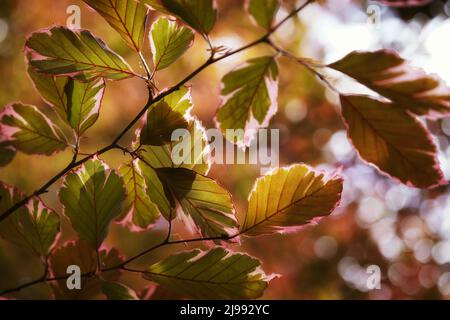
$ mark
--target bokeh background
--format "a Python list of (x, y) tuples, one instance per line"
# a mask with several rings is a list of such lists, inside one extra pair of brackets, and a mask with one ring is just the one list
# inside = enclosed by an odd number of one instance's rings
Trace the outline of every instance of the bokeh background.
[[(279, 111), (269, 126), (281, 129), (280, 165), (302, 162), (330, 170), (341, 170), (345, 178), (343, 202), (336, 212), (316, 226), (308, 227), (297, 233), (244, 240), (241, 245), (231, 245), (232, 249), (247, 252), (261, 259), (265, 272), (281, 274), (280, 278), (273, 280), (263, 297), (269, 299), (450, 299), (450, 189), (446, 187), (425, 191), (407, 187), (391, 181), (358, 159), (348, 142), (340, 117), (336, 94), (324, 87), (302, 67), (286, 59), (280, 59)], [(393, 10), (374, 1), (329, 0), (309, 7), (279, 30), (274, 37), (277, 43), (293, 53), (330, 63), (353, 50), (372, 50), (380, 48), (394, 48), (415, 65), (437, 74), (450, 84), (450, 2), (435, 1), (424, 7)], [(79, 0), (0, 0), (0, 109), (9, 102), (18, 101), (38, 105), (43, 110), (49, 109), (40, 99), (27, 76), (23, 50), (26, 37), (35, 30), (57, 24), (66, 25), (68, 5), (76, 4), (81, 8), (81, 26), (92, 31), (132, 64), (135, 70), (141, 70), (136, 56), (106, 22)], [(109, 143), (143, 106), (147, 98), (145, 84), (136, 78), (118, 82), (108, 82), (99, 120), (82, 142), (82, 152), (92, 152)], [(194, 113), (206, 127), (214, 127), (214, 115), (219, 105), (220, 79), (227, 72), (248, 58), (259, 56), (271, 51), (264, 44), (227, 59), (207, 69), (192, 81)], [(72, 152), (68, 151), (51, 157), (18, 155), (10, 165), (0, 169), (0, 180), (16, 186), (28, 193), (40, 186), (70, 161)], [(264, 32), (253, 25), (243, 9), (243, 0), (219, 0), (220, 16), (211, 37), (213, 44), (236, 48), (260, 36)], [(17, 247), (0, 240), (0, 290), (38, 278), (42, 272), (39, 261)], [(214, 165), (210, 174), (231, 191), (239, 212), (245, 211), (247, 196), (260, 172), (260, 167), (249, 165)], [(118, 248), (124, 255), (130, 256), (160, 241), (165, 235), (166, 224), (162, 220), (151, 232), (132, 233), (119, 225), (112, 226), (106, 245)], [(208, 55), (204, 41), (198, 35), (194, 45), (175, 65), (158, 74), (158, 87), (164, 88), (177, 82), (204, 61)], [(450, 176), (450, 119), (436, 122), (426, 122), (440, 146), (440, 162), (448, 180)], [(34, 298), (51, 299), (51, 292), (47, 283), (28, 288), (10, 297), (25, 299)], [(366, 284), (368, 265), (379, 265), (382, 275), (381, 289), (368, 291)], [(359, 92), (364, 89), (336, 73), (329, 73), (330, 81), (344, 92)], [(187, 246), (164, 248), (140, 260), (135, 266), (143, 267)], [(151, 284), (135, 275), (123, 275), (123, 281), (139, 291), (147, 288)], [(47, 205), (61, 212), (57, 199), (58, 182), (42, 198)], [(121, 153), (113, 151), (102, 157), (116, 169), (125, 158)], [(77, 237), (64, 217), (63, 234), (58, 243)], [(174, 232), (174, 238), (189, 237), (181, 222), (176, 222)], [(296, 1), (283, 1), (284, 7), (279, 13), (278, 20), (296, 5)], [(152, 288), (157, 298), (171, 298), (176, 296), (157, 288)], [(145, 56), (150, 60), (148, 41)], [(149, 24), (158, 16), (151, 13)], [(131, 142), (131, 133), (123, 142)]]

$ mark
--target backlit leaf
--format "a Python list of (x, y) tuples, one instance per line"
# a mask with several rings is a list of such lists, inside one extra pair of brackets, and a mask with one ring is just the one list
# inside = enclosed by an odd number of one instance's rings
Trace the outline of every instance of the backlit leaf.
[(99, 13), (122, 37), (126, 41), (129, 46), (139, 52), (141, 51), (143, 45), (147, 15), (148, 10), (143, 4), (135, 0), (82, 0)]
[(128, 216), (132, 223), (140, 229), (146, 229), (157, 221), (160, 213), (158, 208), (151, 200), (147, 193), (147, 186), (138, 164), (138, 160), (135, 160), (122, 166), (119, 171), (123, 178), (126, 186), (127, 195), (122, 219), (126, 218)]
[(279, 3), (278, 0), (247, 0), (247, 9), (249, 13), (256, 23), (263, 28), (268, 29), (272, 28), (273, 21), (279, 7)]
[(26, 43), (26, 49), (30, 60), (30, 64), (39, 72), (47, 73), (57, 75), (76, 76), (84, 80), (100, 77), (117, 80), (132, 77), (134, 74), (129, 65), (119, 56), (106, 46), (104, 42), (94, 36), (87, 30), (83, 30), (76, 32), (64, 27), (54, 27), (49, 30), (43, 30), (33, 33)]
[(201, 174), (207, 174), (211, 165), (210, 151), (207, 137), (205, 131), (200, 122), (196, 120), (191, 120), (188, 129), (184, 131), (180, 131), (180, 136), (175, 137), (176, 141), (168, 143), (163, 146), (142, 146), (140, 149), (140, 155), (152, 168), (176, 168), (181, 167), (189, 169)]
[(143, 145), (150, 145), (161, 146), (167, 143), (170, 143), (172, 134), (175, 129), (188, 128), (188, 121), (187, 123), (188, 112), (192, 105), (190, 98), (190, 91), (185, 87), (183, 87), (156, 103), (151, 107), (147, 113), (146, 120), (140, 132), (140, 143)]
[(217, 13), (216, 5), (214, 0), (159, 0), (159, 1), (167, 11), (177, 16), (197, 31), (205, 35), (209, 34), (215, 25)]
[(105, 83), (103, 79), (99, 79), (88, 82), (83, 82), (76, 80), (70, 79), (65, 87), (65, 93), (67, 100), (67, 119), (71, 127), (74, 129), (78, 136), (82, 134), (96, 122), (98, 118), (105, 87)]
[[(94, 274), (97, 269), (97, 259), (95, 250), (87, 242), (80, 240), (75, 241), (70, 241), (59, 247), (53, 252), (49, 259), (51, 274), (54, 277), (67, 277), (67, 267), (74, 265), (80, 267), (81, 275)], [(66, 279), (51, 282), (53, 288), (57, 299), (88, 299), (97, 297), (100, 294), (102, 282), (98, 277), (87, 277), (81, 277), (81, 290), (71, 290), (67, 288)], [(99, 252), (102, 268), (106, 268), (116, 266), (124, 261), (116, 249), (107, 249), (102, 247)], [(107, 281), (115, 281), (119, 278), (120, 270), (118, 269), (102, 273), (102, 277)]]
[(35, 86), (36, 90), (38, 91), (45, 102), (54, 108), (57, 113), (63, 120), (67, 121), (67, 98), (64, 90), (69, 80), (69, 77), (59, 77), (52, 75), (48, 74), (40, 73), (36, 71), (30, 66), (28, 68), (28, 73)]
[(320, 218), (331, 214), (340, 201), (343, 184), (342, 178), (338, 176), (326, 177), (324, 173), (319, 172), (306, 165), (297, 164), (290, 167), (278, 169), (257, 180), (249, 197), (248, 209), (241, 227), (241, 234), (247, 236), (254, 236), (271, 234), (279, 232), (294, 231)]
[(171, 21), (166, 18), (161, 17), (157, 21), (153, 23), (150, 34), (150, 40), (153, 57), (153, 62), (155, 70), (160, 70), (166, 68), (182, 56), (187, 49), (191, 46), (194, 39), (194, 35), (190, 28), (179, 26), (175, 21)]
[(60, 128), (54, 124), (42, 113), (36, 107), (29, 105), (25, 105), (21, 103), (14, 103), (5, 107), (1, 115), (0, 123), (1, 123), (1, 141), (10, 141), (11, 145), (18, 150), (28, 154), (39, 154), (50, 155), (54, 153), (65, 149), (67, 145), (66, 139)]
[(395, 52), (391, 50), (381, 50), (374, 52), (352, 52), (342, 59), (329, 65), (329, 67), (342, 72), (353, 78), (379, 94), (389, 99), (398, 107), (411, 112), (417, 115), (444, 116), (450, 114), (450, 89), (444, 85), (442, 81), (435, 76), (428, 75), (420, 69), (413, 68), (402, 58)]
[(348, 127), (348, 136), (363, 159), (379, 168), (383, 172), (388, 174), (408, 185), (422, 188), (433, 187), (443, 182), (442, 174), (437, 159), (437, 149), (424, 126), (416, 119), (401, 108), (394, 104), (370, 98), (366, 96), (350, 95), (341, 95), (342, 115)]
[(172, 198), (167, 196), (165, 191), (165, 187), (157, 175), (154, 169), (153, 169), (141, 160), (138, 160), (137, 163), (141, 171), (143, 177), (147, 186), (147, 194), (152, 202), (157, 206), (159, 210), (166, 220), (172, 220), (176, 217), (175, 208), (175, 204)]
[(102, 285), (102, 292), (106, 295), (108, 300), (139, 300), (136, 294), (133, 290), (126, 286), (118, 282), (116, 282), (104, 281)]
[[(278, 74), (278, 68), (274, 57), (260, 57), (248, 61), (246, 65), (229, 73), (222, 79), (223, 85), (222, 94), (224, 98), (224, 102), (217, 114), (217, 120), (221, 129), (225, 134), (227, 129), (243, 129), (246, 131), (250, 129), (256, 129), (261, 126), (265, 126), (276, 111), (277, 107), (277, 101), (276, 103), (278, 88), (277, 80)], [(241, 135), (238, 140), (247, 144), (250, 141), (244, 141), (245, 136)]]
[(16, 151), (9, 141), (3, 141), (1, 142), (0, 143), (0, 167), (6, 166), (8, 164), (12, 161), (16, 154)]
[(192, 227), (197, 230), (205, 237), (218, 237), (222, 236), (227, 237), (237, 233), (237, 221), (235, 217), (234, 207), (230, 194), (215, 181), (208, 177), (199, 174), (194, 171), (183, 168), (160, 168), (156, 170), (158, 176), (165, 187), (166, 196), (169, 198), (173, 197), (174, 201), (178, 204), (180, 209), (183, 213), (182, 218), (187, 218), (187, 225)]
[(69, 173), (65, 178), (63, 185), (59, 192), (59, 198), (64, 207), (64, 213), (70, 220), (74, 229), (77, 231), (81, 238), (85, 240), (94, 248), (99, 248), (103, 241), (107, 235), (110, 222), (119, 216), (122, 211), (126, 195), (123, 180), (115, 171), (110, 169), (101, 160), (96, 159), (85, 162), (77, 171)]
[(223, 248), (218, 247), (207, 251), (194, 250), (173, 255), (149, 267), (143, 278), (158, 283), (162, 286), (172, 291), (187, 297), (195, 299), (254, 299), (260, 297), (263, 293), (272, 277), (266, 275), (260, 268), (261, 264), (259, 260), (242, 253), (234, 253)]
[[(39, 256), (44, 257), (48, 255), (55, 242), (60, 230), (60, 219), (58, 215), (50, 209), (46, 207), (39, 199), (33, 198), (27, 204), (5, 219), (0, 225), (0, 236), (6, 240), (11, 242), (21, 247), (25, 248)], [(0, 184), (0, 212), (4, 211), (24, 197), (17, 189)]]

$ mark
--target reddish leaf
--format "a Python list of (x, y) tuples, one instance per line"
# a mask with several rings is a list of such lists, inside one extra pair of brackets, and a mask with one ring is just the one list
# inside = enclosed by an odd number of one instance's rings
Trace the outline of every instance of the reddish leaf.
[(348, 136), (363, 159), (373, 164), (382, 171), (408, 185), (423, 188), (429, 188), (444, 183), (442, 175), (437, 159), (437, 149), (426, 129), (419, 121), (396, 105), (371, 98), (366, 96), (350, 95), (341, 95), (342, 115), (348, 127)]

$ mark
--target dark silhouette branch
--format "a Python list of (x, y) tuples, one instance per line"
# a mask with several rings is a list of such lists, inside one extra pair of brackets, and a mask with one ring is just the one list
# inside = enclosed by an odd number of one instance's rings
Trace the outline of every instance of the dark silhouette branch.
[[(110, 145), (106, 146), (94, 153), (88, 155), (76, 162), (76, 155), (69, 164), (40, 188), (20, 201), (16, 203), (0, 215), (0, 223), (22, 206), (27, 204), (30, 199), (36, 196), (46, 193), (48, 188), (54, 184), (68, 172), (84, 163), (96, 155), (101, 155), (111, 150), (116, 149), (121, 150), (135, 157), (138, 154), (120, 146), (119, 142), (142, 117), (152, 105), (179, 89), (209, 66), (238, 53), (263, 43), (272, 44), (269, 37), (291, 18), (295, 16), (308, 5), (316, 0), (309, 0), (294, 10), (268, 31), (261, 37), (240, 48), (227, 52), (220, 56), (216, 57), (213, 51), (209, 59), (187, 76), (175, 85), (153, 97), (151, 88), (149, 86), (149, 97), (147, 102), (140, 112), (136, 116), (118, 135)], [(134, 272), (139, 272), (125, 266), (151, 252), (164, 246), (205, 241), (216, 241), (220, 240), (225, 241), (231, 240), (242, 234), (242, 232), (229, 236), (224, 236), (188, 239), (182, 240), (170, 241), (171, 227), (169, 223), (168, 234), (162, 242), (141, 252), (119, 264), (114, 266), (101, 269), (101, 272), (107, 272), (120, 269), (125, 271)], [(37, 279), (13, 288), (4, 290), (0, 292), (0, 296), (18, 291), (40, 283), (49, 282), (67, 279), (70, 276), (47, 277), (48, 271), (47, 267), (44, 275)], [(83, 277), (91, 277), (96, 275), (96, 272), (91, 272), (81, 275)]]

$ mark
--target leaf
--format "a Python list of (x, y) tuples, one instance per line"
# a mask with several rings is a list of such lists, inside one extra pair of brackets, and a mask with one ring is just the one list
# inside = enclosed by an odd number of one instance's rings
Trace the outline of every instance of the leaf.
[(29, 105), (25, 105), (19, 102), (7, 105), (1, 115), (0, 123), (1, 137), (1, 141), (10, 141), (11, 145), (18, 150), (28, 154), (36, 154), (51, 155), (56, 152), (64, 150), (67, 146), (67, 142), (65, 137), (60, 128), (54, 124), (42, 113), (36, 107)]
[[(100, 293), (102, 281), (96, 277), (81, 277), (81, 286), (82, 290), (69, 290), (66, 284), (67, 268), (72, 265), (80, 267), (81, 275), (92, 274), (96, 272), (97, 268), (97, 259), (95, 250), (86, 242), (81, 240), (70, 241), (57, 248), (49, 258), (49, 263), (52, 277), (64, 277), (64, 279), (51, 283), (57, 299), (86, 299), (93, 298)], [(102, 268), (108, 268), (116, 266), (123, 262), (123, 258), (116, 249), (110, 249), (102, 248), (99, 252), (100, 259), (102, 264)], [(118, 280), (121, 271), (118, 269), (102, 273), (102, 277), (108, 281), (114, 281)]]
[(139, 300), (136, 294), (133, 290), (126, 286), (118, 282), (116, 282), (104, 281), (102, 285), (102, 292), (106, 295), (108, 300)]
[(141, 160), (137, 160), (137, 164), (141, 171), (143, 177), (147, 186), (146, 192), (150, 199), (158, 208), (161, 213), (167, 221), (173, 220), (176, 216), (174, 209), (175, 209), (175, 204), (172, 198), (166, 195), (165, 188), (154, 169), (153, 169)]
[[(39, 199), (34, 198), (29, 201), (27, 205), (22, 207), (3, 221), (0, 225), (0, 236), (6, 240), (25, 248), (36, 254), (37, 256), (46, 257), (54, 245), (60, 232), (60, 220), (58, 215), (50, 209), (46, 207)], [(23, 198), (23, 194), (19, 192), (16, 188), (9, 187), (0, 183), (0, 211), (3, 212)]]
[(203, 35), (208, 35), (212, 30), (216, 22), (217, 12), (215, 1), (211, 0), (160, 0), (160, 2), (166, 10), (182, 19), (183, 21)]
[[(276, 102), (278, 87), (277, 81), (278, 73), (278, 68), (274, 57), (262, 57), (249, 60), (245, 66), (229, 73), (222, 79), (223, 86), (222, 93), (224, 97), (224, 102), (217, 114), (217, 120), (223, 133), (228, 129), (245, 129), (246, 131), (254, 127), (265, 126), (277, 109), (277, 102)], [(239, 136), (240, 143), (244, 140), (244, 136)], [(252, 114), (256, 121), (251, 119)], [(247, 144), (250, 141), (243, 141)]]
[(241, 234), (247, 236), (258, 236), (297, 230), (321, 217), (331, 214), (340, 201), (343, 184), (342, 178), (338, 176), (327, 177), (322, 173), (315, 170), (306, 165), (297, 164), (286, 168), (280, 168), (257, 180), (249, 197), (249, 203), (247, 213), (241, 227)]
[(0, 144), (0, 167), (2, 167), (8, 165), (14, 158), (16, 154), (16, 151), (9, 141), (1, 141)]
[(88, 82), (83, 82), (72, 79), (70, 79), (65, 87), (65, 94), (67, 98), (67, 119), (70, 126), (74, 129), (78, 136), (80, 136), (96, 122), (98, 118), (105, 87), (105, 83), (103, 79), (99, 79)]
[(36, 72), (32, 67), (28, 67), (28, 72), (36, 88), (45, 102), (54, 107), (59, 117), (73, 128), (79, 137), (81, 135), (95, 123), (98, 118), (101, 104), (105, 88), (105, 83), (103, 79), (95, 79), (89, 82), (84, 82), (66, 77), (59, 77), (52, 75)]
[(227, 237), (237, 234), (237, 222), (235, 215), (233, 204), (230, 193), (216, 183), (217, 182), (210, 178), (199, 174), (194, 171), (183, 168), (160, 168), (155, 170), (158, 176), (165, 188), (166, 195), (170, 200), (171, 196), (179, 205), (183, 213), (183, 217), (188, 218), (187, 224), (194, 227), (205, 237)]
[(366, 96), (350, 95), (341, 95), (342, 115), (348, 127), (348, 136), (363, 159), (379, 168), (383, 172), (388, 174), (408, 185), (423, 188), (432, 187), (443, 183), (443, 177), (437, 159), (437, 149), (424, 126), (415, 118), (394, 104), (370, 98)]
[(33, 33), (26, 43), (27, 56), (29, 56), (30, 64), (39, 72), (63, 76), (61, 75), (76, 77), (86, 81), (98, 77), (102, 77), (114, 80), (118, 80), (133, 77), (134, 74), (130, 67), (122, 58), (107, 47), (103, 41), (96, 37), (86, 30), (82, 30), (78, 32), (62, 27), (54, 27), (49, 30), (43, 30)]
[(57, 77), (53, 75), (46, 74), (37, 72), (30, 66), (28, 68), (28, 73), (35, 86), (36, 89), (39, 93), (44, 101), (48, 104), (53, 107), (62, 120), (67, 121), (67, 97), (64, 90), (69, 80), (69, 77)]
[(70, 220), (73, 227), (78, 233), (82, 239), (86, 240), (93, 248), (99, 248), (107, 235), (110, 222), (119, 216), (123, 209), (124, 202), (126, 197), (123, 180), (115, 171), (110, 169), (101, 161), (97, 159), (93, 159), (88, 161), (78, 170), (67, 175), (59, 192), (59, 198), (64, 207), (64, 213)]
[[(206, 174), (209, 170), (211, 162), (210, 154), (210, 150), (206, 133), (200, 122), (196, 120), (191, 120), (189, 126), (189, 127), (184, 134), (175, 141), (161, 146), (142, 146), (140, 149), (140, 155), (143, 160), (153, 168), (177, 168), (181, 167), (189, 169), (201, 174)], [(178, 159), (174, 159), (175, 155)], [(175, 164), (173, 160), (177, 160)]]
[(144, 41), (144, 36), (148, 9), (142, 4), (135, 0), (82, 0), (95, 10), (119, 33), (129, 46), (138, 52), (141, 51)]
[(133, 161), (122, 166), (119, 171), (123, 178), (125, 183), (127, 193), (122, 219), (130, 216), (132, 224), (141, 229), (147, 229), (156, 222), (160, 215), (158, 207), (153, 203), (147, 193), (147, 186), (138, 163), (138, 159)]
[(192, 106), (190, 98), (190, 91), (185, 87), (183, 87), (161, 100), (151, 107), (147, 113), (146, 120), (140, 132), (140, 143), (143, 145), (150, 145), (161, 146), (167, 143), (171, 142), (172, 133), (177, 129), (188, 128), (188, 123), (186, 118), (189, 116), (188, 113)]
[(444, 85), (442, 81), (437, 77), (428, 75), (420, 69), (413, 68), (393, 50), (380, 50), (373, 52), (352, 52), (342, 59), (329, 65), (329, 67), (344, 73), (381, 95), (389, 99), (398, 107), (420, 116), (424, 115), (436, 117), (445, 116), (450, 114), (450, 89)]
[(232, 252), (220, 247), (217, 247), (208, 251), (194, 250), (173, 255), (149, 267), (146, 273), (144, 273), (144, 278), (148, 280), (153, 281), (170, 290), (190, 298), (199, 299), (256, 299), (262, 295), (272, 277), (266, 275), (260, 268), (260, 261), (245, 254)]
[(150, 8), (153, 10), (155, 10), (165, 14), (170, 14), (170, 12), (166, 10), (164, 6), (160, 3), (160, 0), (140, 0), (140, 2), (145, 4)]
[(155, 71), (166, 68), (178, 59), (187, 51), (194, 41), (194, 34), (189, 28), (180, 26), (174, 21), (170, 21), (167, 19), (162, 17), (152, 24), (150, 35), (151, 50), (153, 54), (153, 62)]
[(279, 8), (279, 4), (278, 0), (247, 0), (247, 9), (249, 13), (254, 20), (256, 24), (266, 29), (270, 29), (272, 27), (274, 18)]

